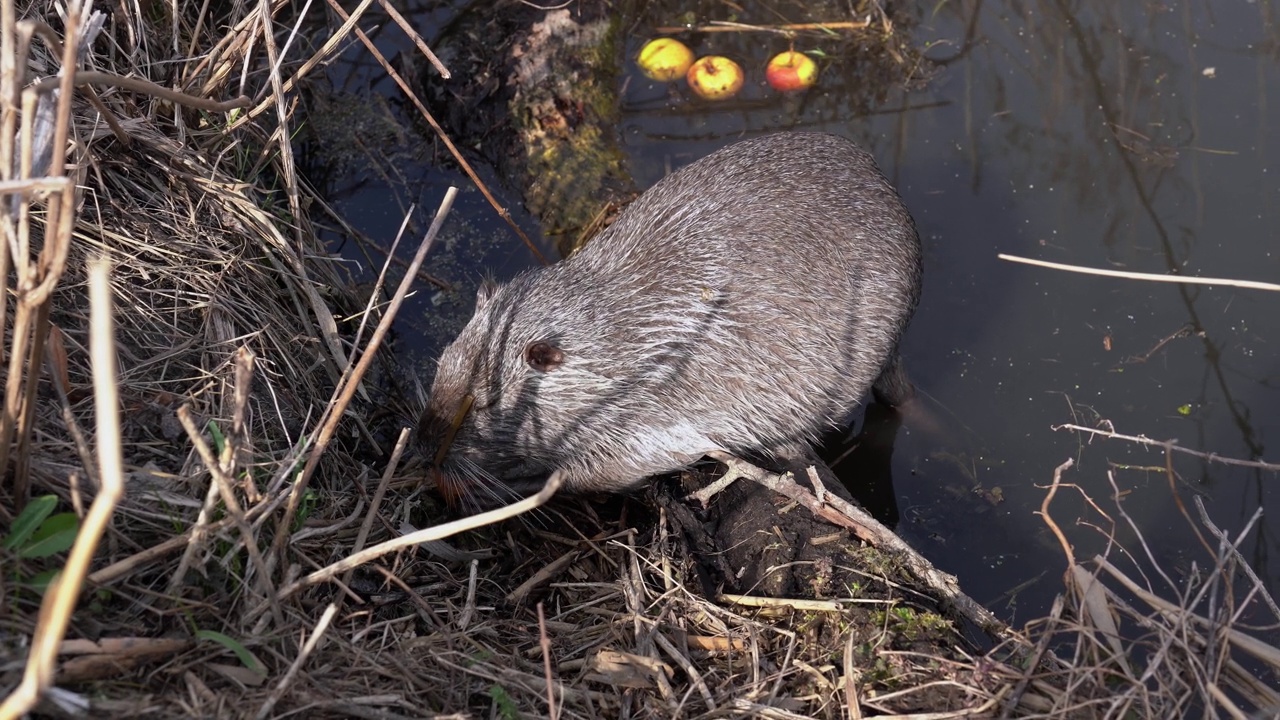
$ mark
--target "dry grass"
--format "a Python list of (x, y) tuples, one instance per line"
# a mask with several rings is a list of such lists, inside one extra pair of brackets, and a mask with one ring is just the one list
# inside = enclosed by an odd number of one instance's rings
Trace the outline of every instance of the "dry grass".
[[(15, 717), (34, 705), (41, 715), (104, 717), (480, 717), (859, 717), (863, 713), (914, 713), (918, 716), (1162, 717), (1200, 710), (1237, 717), (1278, 700), (1239, 658), (1277, 664), (1276, 650), (1239, 630), (1241, 613), (1277, 610), (1228, 540), (1207, 524), (1209, 567), (1190, 581), (1174, 582), (1147, 562), (1142, 572), (1167, 582), (1134, 582), (1105, 556), (1085, 567), (1069, 557), (1067, 606), (988, 654), (975, 653), (909, 584), (913, 574), (890, 561), (836, 569), (858, 579), (817, 601), (703, 595), (690, 559), (663, 516), (635, 521), (550, 504), (534, 523), (508, 523), (461, 535), (464, 524), (435, 525), (414, 536), (412, 524), (441, 518), (412, 471), (400, 471), (408, 434), (393, 444), (362, 422), (386, 399), (367, 375), (406, 283), (376, 312), (364, 310), (309, 225), (309, 190), (296, 178), (288, 140), (298, 125), (287, 93), (349, 36), (361, 13), (314, 50), (293, 41), (285, 4), (265, 1), (165, 14), (173, 7), (119, 5), (91, 47), (75, 60), (76, 39), (95, 29), (56, 19), (91, 17), (79, 6), (4, 3), (0, 132), (5, 362), (0, 524), (5, 528), (0, 593), (0, 719)], [(50, 495), (67, 512), (22, 535), (20, 523)], [(414, 261), (420, 262), (449, 206), (446, 198)], [(74, 536), (69, 556), (38, 544)]]

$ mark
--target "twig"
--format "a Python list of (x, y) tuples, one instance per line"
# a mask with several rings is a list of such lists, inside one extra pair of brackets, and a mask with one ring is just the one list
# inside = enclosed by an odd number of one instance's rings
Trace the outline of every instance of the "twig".
[[(1048, 651), (1049, 644), (1055, 637), (1055, 633), (1046, 631), (1037, 643), (1023, 672), (1003, 708), (1000, 716), (1001, 720), (1011, 717), (1019, 704), (1033, 678), (1039, 675), (1041, 660)], [(1059, 621), (1065, 605), (1063, 596), (1059, 593), (1054, 599), (1048, 619), (1051, 627)]]
[[(1143, 588), (1101, 556), (1095, 556), (1094, 561), (1115, 578), (1127, 589), (1160, 613), (1175, 620), (1190, 620), (1203, 627), (1210, 628), (1214, 627), (1214, 623), (1204, 617), (1172, 603), (1154, 594)], [(1232, 628), (1220, 628), (1233, 645), (1273, 667), (1280, 667), (1280, 649), (1265, 642)]]
[(655, 28), (656, 32), (662, 34), (676, 34), (688, 32), (711, 33), (740, 32), (765, 32), (788, 35), (804, 31), (862, 30), (870, 26), (870, 21), (843, 21), (824, 23), (799, 23), (764, 26), (724, 21), (712, 21), (707, 24), (698, 26), (663, 26)]
[(450, 72), (428, 46), (417, 31), (413, 27), (388, 0), (379, 0), (379, 4), (387, 14), (411, 39), (419, 50), (433, 66), (444, 80), (449, 80), (452, 76)]
[(1123, 362), (1128, 363), (1145, 363), (1157, 352), (1166, 345), (1174, 340), (1189, 336), (1194, 331), (1194, 326), (1189, 323), (1187, 323), (1173, 333), (1163, 338), (1147, 351), (1140, 355), (1133, 355), (1124, 359)]
[(261, 720), (269, 715), (276, 704), (284, 695), (302, 666), (318, 644), (338, 610), (337, 603), (330, 603), (327, 607), (299, 653), (292, 663), (284, 676), (258, 711), (256, 718)]
[[(164, 594), (172, 598), (180, 597), (181, 589), (187, 581), (187, 573), (214, 526), (210, 521), (216, 512), (217, 500), (220, 495), (218, 483), (213, 481), (211, 477), (200, 509), (194, 523), (184, 535), (173, 538), (164, 545), (179, 541), (185, 546), (181, 557), (169, 580)], [(155, 547), (122, 561), (128, 562), (145, 555), (148, 559), (161, 556), (163, 552), (157, 552)], [(103, 573), (118, 567), (122, 563), (116, 563), (95, 574), (94, 580), (100, 575), (104, 577), (99, 582), (109, 581)], [(237, 516), (223, 518), (222, 524), (229, 524), (239, 521)]]
[(884, 552), (894, 555), (919, 579), (950, 604), (958, 614), (994, 636), (1005, 637), (1008, 627), (990, 612), (960, 590), (957, 579), (940, 571), (900, 538), (863, 510), (834, 494), (828, 495), (826, 504), (818, 504), (813, 492), (797, 483), (789, 474), (779, 475), (767, 472), (727, 453), (713, 452), (707, 455), (726, 464), (728, 474), (736, 473), (800, 503), (817, 516), (840, 527), (849, 528), (856, 535)]
[(457, 193), (457, 187), (449, 187), (432, 223), (419, 246), (409, 270), (405, 275), (388, 305), (364, 352), (359, 361), (353, 368), (349, 366), (345, 384), (341, 385), (329, 408), (314, 445), (309, 453), (301, 475), (293, 485), (288, 498), (286, 509), (279, 522), (272, 553), (275, 558), (283, 548), (288, 536), (288, 531), (307, 486), (324, 451), (336, 432), (339, 423), (363, 376), (374, 360), (382, 341), (390, 330), (391, 324), (406, 296), (414, 278), (451, 208)]
[(1142, 435), (1134, 436), (1071, 424), (1051, 426), (1051, 430), (1069, 430), (1088, 433), (1113, 439), (1118, 439), (1150, 446), (1160, 447), (1168, 451), (1178, 452), (1201, 458), (1207, 461), (1266, 470), (1273, 472), (1280, 472), (1280, 464), (1257, 461), (1242, 460), (1221, 456), (1214, 453), (1207, 453), (1182, 447), (1176, 444), (1178, 440), (1155, 440)]
[(536, 605), (539, 629), (539, 640), (543, 658), (543, 666), (546, 685), (546, 697), (548, 705), (548, 717), (552, 720), (559, 720), (559, 710), (556, 703), (555, 694), (555, 684), (551, 664), (551, 645), (546, 629), (546, 624), (543, 604), (540, 602)]
[[(390, 459), (371, 500), (369, 510), (358, 532), (352, 547), (352, 552), (358, 552), (364, 548), (374, 520), (379, 510), (387, 489), (407, 445), (410, 432), (410, 428), (402, 428)], [(353, 571), (347, 571), (342, 580), (343, 585), (350, 585)]]
[(1188, 284), (1217, 285), (1274, 291), (1280, 291), (1280, 284), (1242, 280), (1167, 275), (1110, 270), (1065, 264), (1020, 257), (1001, 253), (996, 256), (1003, 260), (1048, 268), (1093, 275), (1159, 282)]
[(101, 257), (90, 264), (88, 274), (91, 309), (90, 351), (92, 359), (99, 473), (102, 485), (85, 517), (61, 574), (51, 582), (45, 594), (22, 681), (0, 706), (0, 720), (12, 720), (29, 712), (53, 681), (56, 656), (73, 612), (95, 551), (109, 523), (115, 508), (124, 491), (122, 445), (120, 433), (113, 318), (109, 277), (111, 264)]
[(654, 641), (668, 656), (683, 668), (686, 674), (702, 696), (709, 712), (714, 714), (717, 708), (713, 695), (703, 679), (702, 675), (685, 654), (680, 652), (672, 642), (661, 632), (655, 629), (652, 635)]
[[(137, 569), (189, 545), (197, 531), (207, 534), (221, 530), (233, 524), (232, 518), (224, 518), (202, 526), (198, 524), (191, 527), (186, 532), (111, 564), (89, 575), (88, 582), (95, 586), (108, 584), (125, 576)], [(265, 506), (260, 505), (247, 512), (246, 518), (263, 513)], [(216, 489), (211, 484), (210, 492), (216, 496)]]
[(279, 590), (277, 599), (284, 599), (307, 586), (321, 582), (384, 555), (425, 541), (442, 539), (458, 533), (495, 523), (526, 512), (542, 505), (554, 495), (561, 485), (561, 471), (556, 471), (550, 476), (542, 489), (535, 495), (507, 506), (476, 515), (420, 530), (383, 542), (316, 571)]
[[(252, 566), (259, 576), (258, 584), (265, 598), (269, 600), (275, 596), (274, 589), (267, 565), (262, 556), (252, 529), (247, 521), (243, 510), (236, 496), (233, 479), (227, 477), (191, 416), (190, 407), (184, 403), (177, 411), (178, 419), (209, 472), (211, 482), (216, 486), (227, 511), (240, 533)], [(271, 608), (278, 622), (283, 625), (284, 617), (278, 605), (273, 603)]]
[(1240, 534), (1240, 539), (1232, 543), (1226, 532), (1218, 528), (1209, 517), (1201, 497), (1193, 498), (1201, 521), (1220, 542), (1222, 547), (1230, 549), (1230, 553), (1236, 558), (1239, 568), (1251, 579), (1276, 618), (1280, 620), (1280, 607), (1268, 591), (1265, 582), (1259, 578), (1256, 571), (1243, 556), (1239, 548), (1239, 544), (1243, 537), (1262, 516), (1263, 512), (1261, 507), (1257, 508)]
[[(100, 71), (83, 71), (75, 73), (74, 84), (78, 86), (97, 84), (113, 86), (154, 96), (181, 105), (212, 112), (223, 112), (247, 106), (252, 102), (249, 97), (243, 95), (227, 101), (216, 101), (175, 91), (139, 78), (122, 76), (112, 73)], [(61, 80), (57, 76), (32, 84), (37, 91), (48, 91), (58, 86)]]
[(581, 551), (575, 549), (569, 551), (542, 567), (527, 580), (506, 595), (506, 601), (515, 604), (522, 603), (533, 589), (549, 581), (570, 565), (581, 556)]

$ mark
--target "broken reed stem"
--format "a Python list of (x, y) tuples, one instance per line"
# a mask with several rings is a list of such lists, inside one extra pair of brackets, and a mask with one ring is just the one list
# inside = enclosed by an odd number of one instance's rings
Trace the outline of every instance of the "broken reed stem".
[[(313, 69), (322, 63), (333, 58), (335, 49), (343, 43), (362, 15), (373, 2), (373, 0), (361, 0), (360, 4), (352, 10), (349, 16), (343, 15), (343, 23), (308, 60), (301, 65), (288, 80), (283, 83), (282, 90), (287, 93)], [(273, 98), (268, 97), (243, 114), (229, 129), (235, 130), (241, 125), (251, 122), (273, 105)], [(202, 62), (190, 76), (196, 77), (204, 66)]]
[(450, 72), (430, 49), (420, 35), (395, 7), (387, 0), (378, 0), (381, 7), (394, 22), (404, 31), (433, 66), (444, 80), (449, 80), (452, 76)]
[[(257, 539), (246, 519), (245, 514), (236, 496), (234, 479), (226, 474), (192, 418), (189, 406), (185, 404), (178, 408), (178, 418), (210, 475), (210, 482), (216, 487), (228, 514), (239, 531), (250, 561), (250, 567), (257, 572), (260, 589), (267, 601), (275, 597), (274, 585), (257, 543)], [(283, 624), (283, 615), (277, 603), (272, 603), (271, 608), (277, 621)]]
[(1216, 285), (1273, 291), (1280, 291), (1280, 284), (1254, 281), (1143, 273), (1094, 268), (1039, 260), (1000, 253), (997, 257), (1002, 260), (1059, 270), (1100, 276), (1158, 282), (1185, 284)]
[(399, 247), (400, 243), (406, 232), (416, 205), (410, 205), (408, 213), (406, 212), (390, 246), (386, 253), (378, 275), (370, 292), (358, 326), (351, 342), (351, 352), (347, 358), (344, 367), (349, 367), (356, 361), (356, 357), (363, 342), (364, 334), (370, 318), (374, 316), (374, 312), (383, 294), (386, 278)]
[(400, 536), (353, 554), (342, 560), (320, 569), (281, 589), (277, 597), (282, 600), (307, 586), (321, 582), (396, 550), (429, 541), (443, 539), (459, 533), (496, 523), (524, 513), (545, 504), (561, 486), (563, 472), (557, 469), (548, 479), (541, 490), (535, 495), (504, 507), (424, 529)]
[[(401, 458), (407, 446), (410, 433), (410, 428), (404, 427), (400, 433), (390, 459), (371, 500), (369, 509), (359, 530), (352, 546), (352, 552), (358, 552), (364, 548), (374, 520), (377, 515), (389, 484), (397, 469)], [(353, 570), (346, 572), (341, 581), (344, 586), (350, 586)]]
[(322, 455), (336, 432), (338, 424), (364, 375), (375, 358), (378, 350), (407, 294), (409, 289), (452, 206), (458, 190), (452, 185), (446, 192), (433, 220), (395, 294), (385, 308), (383, 315), (358, 363), (353, 367), (349, 365), (322, 422), (321, 428), (300, 475), (291, 489), (285, 511), (280, 518), (272, 550), (273, 557), (280, 558), (299, 504)]
[(542, 653), (544, 676), (546, 687), (546, 698), (548, 705), (548, 715), (551, 720), (559, 720), (559, 710), (556, 703), (555, 694), (555, 685), (551, 662), (551, 646), (549, 637), (547, 633), (543, 602), (538, 602), (536, 606), (538, 620), (540, 649)]
[(0, 706), (0, 720), (12, 720), (30, 711), (53, 681), (56, 656), (73, 612), (93, 556), (123, 493), (123, 453), (120, 433), (109, 261), (100, 257), (89, 265), (88, 276), (91, 309), (90, 348), (94, 388), (99, 474), (101, 485), (79, 531), (62, 572), (47, 588), (21, 684)]
[[(291, 214), (295, 218), (304, 217), (301, 210), (298, 183), (292, 145), (292, 134), (289, 130), (288, 113), (286, 106), (286, 96), (283, 90), (279, 69), (281, 59), (275, 40), (273, 19), (269, 0), (259, 0), (259, 27), (261, 31), (261, 40), (266, 49), (270, 69), (268, 75), (272, 90), (271, 94), (277, 112), (277, 130), (272, 134), (279, 146), (279, 157)], [(303, 225), (299, 223), (288, 223), (294, 229), (294, 241), (298, 244), (299, 256), (303, 255)], [(299, 17), (299, 23), (306, 16)]]
[[(27, 242), (28, 204), (20, 204), (17, 242), (2, 250), (17, 247), (19, 256), (13, 258), (15, 274), (15, 315), (3, 410), (0, 414), (0, 474), (7, 472), (10, 457), (16, 457), (13, 485), (14, 502), (20, 508), (29, 494), (29, 446), (34, 415), (34, 399), (43, 364), (44, 340), (48, 330), (48, 301), (65, 268), (74, 216), (75, 186), (68, 181), (63, 190), (49, 202), (44, 245), (35, 261), (31, 260)], [(60, 89), (53, 131), (49, 138), (51, 159), (48, 171), (65, 177), (72, 94), (83, 11), (82, 3), (72, 0), (66, 8), (66, 37), (62, 40), (61, 78), (53, 78)], [(21, 90), (18, 58), (14, 57), (15, 64), (5, 81), (11, 83), (8, 112), (12, 113), (22, 100), (23, 111), (22, 173), (29, 176), (32, 166), (32, 124), (35, 118), (35, 90)], [(7, 180), (12, 174), (12, 128), (16, 126), (16, 118), (6, 118), (4, 143), (9, 147), (4, 176)], [(33, 24), (25, 22), (12, 26), (14, 34), (21, 30), (28, 39)], [(24, 63), (28, 43), (24, 40), (9, 48), (16, 54), (21, 49)], [(6, 223), (6, 233), (12, 232), (12, 226)], [(11, 218), (11, 208), (6, 208), (5, 215)]]
[(281, 680), (255, 716), (256, 720), (262, 720), (268, 717), (275, 706), (285, 694), (306, 661), (315, 649), (327, 630), (339, 608), (336, 603), (330, 603), (326, 608), (319, 621), (313, 629), (300, 651)]

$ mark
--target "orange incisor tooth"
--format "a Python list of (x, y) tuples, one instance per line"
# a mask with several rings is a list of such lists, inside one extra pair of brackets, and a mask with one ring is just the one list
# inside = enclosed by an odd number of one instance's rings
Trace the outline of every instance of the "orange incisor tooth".
[(438, 470), (449, 450), (460, 426), (473, 405), (474, 398), (471, 394), (467, 394), (463, 399), (452, 421), (447, 434), (438, 451), (434, 461), (434, 465), (439, 475)]

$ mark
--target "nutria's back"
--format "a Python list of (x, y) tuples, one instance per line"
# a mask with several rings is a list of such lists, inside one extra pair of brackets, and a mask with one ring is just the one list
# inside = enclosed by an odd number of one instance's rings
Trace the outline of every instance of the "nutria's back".
[[(426, 451), (432, 454), (465, 395), (476, 398), (442, 467), (445, 489), (454, 496), (491, 492), (499, 482), (539, 481), (554, 468), (566, 469), (566, 486), (573, 489), (624, 489), (650, 475), (681, 467), (709, 450), (765, 450), (813, 438), (852, 412), (887, 366), (896, 370), (896, 345), (915, 307), (921, 275), (919, 242), (911, 217), (868, 153), (837, 135), (784, 132), (734, 144), (663, 179), (628, 207), (616, 222), (566, 262), (524, 274), (502, 288), (482, 288), (473, 320), (444, 352), (420, 433)], [(901, 389), (886, 382), (881, 388), (891, 396)]]

